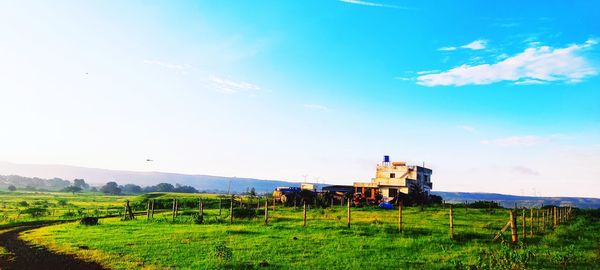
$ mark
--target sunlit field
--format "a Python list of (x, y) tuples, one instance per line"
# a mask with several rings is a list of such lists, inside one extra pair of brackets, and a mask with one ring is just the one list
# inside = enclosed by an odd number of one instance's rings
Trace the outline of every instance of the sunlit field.
[[(233, 224), (229, 224), (229, 202), (221, 198), (223, 208), (219, 211), (219, 195), (150, 194), (130, 198), (134, 206), (145, 209), (147, 198), (164, 199), (164, 209), (157, 209), (153, 219), (148, 220), (145, 214), (138, 215), (135, 220), (123, 221), (119, 218), (100, 219), (100, 225), (90, 226), (71, 223), (50, 226), (26, 232), (21, 235), (26, 240), (60, 252), (75, 254), (83, 259), (97, 261), (108, 267), (118, 269), (207, 269), (224, 268), (247, 269), (261, 268), (272, 269), (379, 269), (386, 268), (407, 269), (502, 269), (541, 268), (596, 269), (599, 264), (600, 223), (597, 211), (576, 212), (575, 218), (553, 230), (549, 226), (545, 233), (537, 232), (523, 243), (519, 226), (519, 244), (510, 247), (510, 229), (498, 242), (492, 242), (492, 238), (508, 221), (508, 209), (478, 209), (455, 207), (454, 212), (454, 240), (450, 240), (449, 223), (449, 209), (445, 207), (409, 207), (404, 209), (402, 232), (398, 232), (398, 210), (387, 210), (369, 207), (351, 209), (351, 226), (347, 227), (346, 205), (307, 210), (307, 224), (303, 227), (303, 212), (301, 207), (276, 207), (274, 212), (270, 206), (268, 226), (264, 222), (264, 199), (260, 209), (255, 209), (258, 202), (255, 197), (251, 204), (254, 209), (240, 210), (238, 200), (234, 204), (234, 211), (245, 218), (234, 217)], [(178, 216), (174, 220), (168, 204), (175, 197), (182, 201)], [(197, 201), (200, 196), (205, 203), (204, 220), (199, 224)], [(105, 199), (117, 204), (125, 199), (97, 196), (96, 200), (110, 205)]]

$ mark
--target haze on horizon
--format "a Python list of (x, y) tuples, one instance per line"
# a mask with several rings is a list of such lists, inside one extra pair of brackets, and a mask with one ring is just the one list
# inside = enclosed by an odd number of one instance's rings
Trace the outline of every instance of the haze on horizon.
[(542, 5), (535, 2), (509, 1), (494, 3), (473, 1), (459, 7), (448, 1), (195, 1), (143, 2), (125, 1), (0, 1), (0, 135), (0, 160), (23, 164), (58, 164), (122, 170), (153, 171), (300, 181), (307, 174), (307, 181), (344, 184), (369, 180), (383, 155), (432, 168), (434, 190), (488, 192), (522, 195), (600, 197), (600, 77), (600, 20), (597, 16), (599, 2), (553, 2)]

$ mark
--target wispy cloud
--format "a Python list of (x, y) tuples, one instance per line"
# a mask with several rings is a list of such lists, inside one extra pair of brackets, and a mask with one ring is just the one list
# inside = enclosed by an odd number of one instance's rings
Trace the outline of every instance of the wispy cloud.
[(323, 105), (315, 104), (304, 104), (303, 107), (308, 109), (321, 110), (329, 110), (329, 108)]
[(358, 5), (368, 6), (375, 7), (396, 8), (394, 9), (407, 9), (409, 8), (401, 6), (385, 4), (381, 3), (364, 1), (360, 0), (338, 0), (341, 2)]
[(466, 49), (476, 50), (480, 50), (485, 49), (487, 45), (487, 41), (485, 40), (476, 40), (472, 42), (471, 43), (461, 46), (461, 48)]
[(215, 76), (211, 76), (208, 78), (210, 85), (214, 87), (221, 92), (230, 94), (239, 92), (257, 90), (262, 89), (257, 85), (251, 83), (245, 82), (240, 82), (222, 78)]
[(596, 40), (590, 39), (582, 44), (573, 44), (563, 48), (554, 48), (547, 46), (531, 47), (516, 55), (492, 64), (469, 65), (465, 64), (440, 73), (428, 74), (417, 77), (417, 83), (424, 86), (446, 86), (450, 85), (459, 86), (472, 84), (477, 85), (491, 84), (503, 81), (510, 81), (516, 84), (528, 84), (554, 82), (563, 82), (574, 83), (581, 82), (584, 78), (598, 74), (596, 70), (585, 58), (578, 53), (597, 44)]
[(177, 64), (169, 63), (161, 61), (155, 60), (144, 60), (143, 63), (151, 65), (155, 65), (160, 66), (164, 68), (175, 70), (183, 71), (184, 70), (189, 69), (193, 66), (187, 64), (181, 65), (183, 64)]
[(513, 136), (505, 138), (501, 138), (490, 140), (482, 140), (480, 143), (484, 145), (493, 145), (506, 147), (515, 146), (532, 146), (544, 143), (550, 139), (542, 137), (531, 135), (527, 135), (525, 136)]
[(476, 128), (473, 127), (468, 125), (460, 125), (456, 126), (456, 127), (465, 131), (468, 132), (472, 133), (476, 131)]
[(487, 45), (487, 41), (485, 40), (476, 40), (472, 42), (458, 47), (454, 46), (449, 46), (438, 48), (438, 51), (454, 51), (460, 48), (465, 49), (476, 50), (480, 50), (485, 49)]
[(437, 49), (440, 51), (454, 51), (458, 48), (450, 46), (448, 47), (443, 47)]
[(536, 176), (540, 174), (539, 172), (531, 168), (520, 166), (516, 166), (512, 168), (512, 171), (519, 174), (529, 175), (533, 175)]

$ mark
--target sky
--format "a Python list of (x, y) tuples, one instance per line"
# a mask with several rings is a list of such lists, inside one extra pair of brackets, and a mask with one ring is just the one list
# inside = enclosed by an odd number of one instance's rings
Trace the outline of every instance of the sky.
[(600, 33), (599, 2), (593, 1), (395, 1), (388, 0), (248, 1), (35, 1), (0, 1), (0, 160), (28, 164), (61, 164), (122, 170), (155, 171), (343, 184), (370, 181), (383, 155), (432, 168), (434, 191), (494, 192), (519, 195), (600, 197)]

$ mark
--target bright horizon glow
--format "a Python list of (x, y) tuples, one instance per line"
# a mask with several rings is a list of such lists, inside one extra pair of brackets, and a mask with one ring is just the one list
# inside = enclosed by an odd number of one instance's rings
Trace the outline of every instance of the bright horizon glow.
[(151, 171), (301, 181), (306, 174), (309, 181), (342, 184), (369, 181), (383, 155), (432, 168), (434, 191), (487, 192), (524, 195), (600, 197), (600, 58), (598, 2), (540, 4), (532, 2), (511, 1), (493, 4), (471, 1), (461, 4), (435, 1), (343, 0), (291, 2), (259, 1), (139, 2), (107, 1), (24, 1), (0, 3), (0, 124), (0, 160), (22, 164), (59, 164), (120, 170)]

